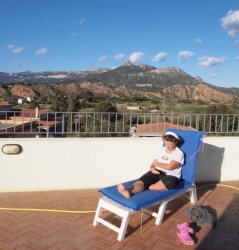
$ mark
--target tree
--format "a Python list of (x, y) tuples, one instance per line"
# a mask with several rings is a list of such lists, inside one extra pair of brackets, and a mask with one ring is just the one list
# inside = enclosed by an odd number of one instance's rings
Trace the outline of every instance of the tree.
[[(101, 122), (102, 124), (104, 132), (108, 130), (108, 125), (110, 131), (114, 131), (116, 119), (117, 119), (118, 121), (119, 117), (117, 117), (117, 108), (115, 104), (116, 103), (112, 103), (108, 100), (106, 100), (104, 101), (99, 102), (99, 104), (95, 107), (95, 111), (97, 112), (101, 112), (110, 113), (108, 114), (101, 114), (101, 115), (99, 118), (97, 115), (96, 124), (98, 124), (98, 127), (101, 127)], [(109, 123), (110, 121), (110, 125)]]
[(66, 110), (67, 105), (66, 102), (67, 98), (63, 94), (59, 94), (55, 96), (52, 101), (52, 111), (55, 112), (65, 112)]
[(106, 101), (101, 102), (95, 107), (95, 111), (98, 112), (104, 112), (117, 113), (117, 108), (115, 104), (110, 102), (106, 100)]
[(28, 108), (33, 109), (37, 108), (35, 107), (39, 107), (39, 106), (38, 102), (37, 102), (33, 100), (34, 101), (32, 101), (28, 104)]
[(220, 105), (209, 105), (207, 108), (207, 112), (205, 113), (214, 114), (227, 114), (231, 113), (229, 108), (227, 108), (229, 107), (223, 104), (218, 104)]
[(75, 119), (75, 115), (74, 112), (78, 112), (80, 108), (80, 105), (79, 96), (75, 94), (70, 94), (67, 99), (67, 107), (66, 111), (70, 113), (68, 113), (66, 114), (67, 124), (67, 131), (72, 133), (74, 124)]
[(67, 103), (67, 112), (75, 112), (79, 111), (81, 105), (80, 104), (79, 97), (75, 94), (71, 94), (68, 96)]
[[(223, 104), (218, 104), (220, 105), (212, 105), (208, 106), (207, 111), (208, 115), (209, 113), (209, 118), (208, 116), (210, 126), (209, 131), (216, 132), (226, 132), (232, 130), (233, 126), (233, 118), (230, 111), (229, 107)], [(227, 115), (227, 117), (225, 120), (225, 115)]]

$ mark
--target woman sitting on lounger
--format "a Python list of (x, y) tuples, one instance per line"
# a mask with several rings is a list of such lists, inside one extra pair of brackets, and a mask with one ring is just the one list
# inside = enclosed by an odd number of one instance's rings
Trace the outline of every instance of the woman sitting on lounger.
[(164, 143), (161, 148), (157, 159), (155, 159), (150, 166), (150, 170), (136, 181), (131, 188), (125, 188), (123, 184), (121, 183), (117, 185), (118, 190), (125, 198), (129, 198), (133, 195), (148, 189), (153, 190), (167, 190), (174, 189), (180, 180), (181, 176), (181, 172), (184, 161), (184, 155), (182, 151), (177, 147), (177, 143), (181, 141), (181, 139), (176, 133), (172, 132), (166, 132), (163, 136)]

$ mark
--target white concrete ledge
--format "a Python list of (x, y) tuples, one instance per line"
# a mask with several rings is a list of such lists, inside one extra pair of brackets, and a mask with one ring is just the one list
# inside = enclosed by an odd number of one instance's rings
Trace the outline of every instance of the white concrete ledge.
[[(0, 155), (0, 169), (1, 173), (0, 192), (69, 189), (96, 188), (102, 187), (137, 178), (147, 171), (151, 162), (157, 154), (158, 147), (161, 142), (161, 138), (99, 138), (73, 139), (39, 138), (25, 139), (1, 139), (0, 144), (1, 149), (6, 144), (20, 144), (22, 148), (21, 154), (4, 154), (1, 150)], [(200, 153), (196, 176), (196, 182), (218, 181), (239, 180), (238, 154), (239, 142), (239, 137), (205, 137), (204, 153)]]

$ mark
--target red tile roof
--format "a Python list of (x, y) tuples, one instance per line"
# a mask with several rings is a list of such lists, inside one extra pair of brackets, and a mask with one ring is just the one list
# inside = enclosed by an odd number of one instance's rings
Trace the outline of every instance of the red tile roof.
[(3, 102), (5, 101), (1, 102), (0, 101), (0, 106), (12, 106), (14, 105), (7, 102)]
[(156, 123), (142, 124), (138, 124), (136, 130), (137, 133), (164, 133), (164, 131), (168, 128), (178, 129), (185, 130), (195, 130), (195, 129), (189, 126), (180, 125), (166, 122), (165, 123), (161, 122), (162, 123)]
[[(35, 117), (36, 111), (35, 109), (23, 109), (19, 112), (21, 112), (21, 117)], [(48, 111), (49, 110), (45, 109), (40, 110), (39, 108), (38, 113), (39, 114), (43, 115), (48, 112)]]

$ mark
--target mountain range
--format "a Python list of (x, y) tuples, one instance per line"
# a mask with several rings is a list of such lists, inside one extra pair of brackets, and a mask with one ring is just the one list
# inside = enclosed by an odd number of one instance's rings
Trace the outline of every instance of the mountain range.
[(239, 100), (239, 88), (223, 88), (206, 83), (201, 77), (193, 77), (179, 68), (174, 67), (162, 68), (157, 68), (146, 64), (134, 65), (131, 62), (127, 62), (122, 65), (114, 69), (103, 68), (84, 71), (61, 71), (31, 72), (29, 71), (17, 73), (8, 73), (0, 72), (0, 96), (11, 95), (24, 98), (29, 97), (36, 99), (40, 96), (50, 97), (60, 92), (65, 94), (76, 93), (90, 93), (95, 96), (121, 98), (121, 99), (135, 97), (151, 99), (181, 99), (200, 100), (206, 102), (226, 102), (235, 100)]

